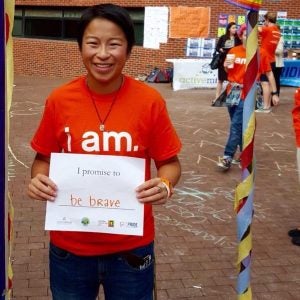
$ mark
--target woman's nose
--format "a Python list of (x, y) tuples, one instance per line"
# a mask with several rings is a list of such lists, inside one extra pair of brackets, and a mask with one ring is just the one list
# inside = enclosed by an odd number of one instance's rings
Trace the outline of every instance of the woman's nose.
[(108, 57), (110, 54), (106, 46), (105, 45), (101, 45), (97, 50), (97, 56), (103, 59)]

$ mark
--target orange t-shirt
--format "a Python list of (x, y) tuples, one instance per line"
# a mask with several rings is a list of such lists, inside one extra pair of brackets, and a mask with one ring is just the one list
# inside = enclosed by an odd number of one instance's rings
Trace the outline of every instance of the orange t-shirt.
[(292, 109), (293, 122), (295, 133), (297, 147), (300, 147), (300, 88), (298, 88), (295, 92), (295, 97), (294, 95), (295, 101), (295, 106), (293, 110)]
[(230, 54), (234, 54), (235, 56), (234, 63), (234, 67), (232, 68), (227, 68), (227, 77), (229, 82), (234, 82), (242, 85), (243, 83), (246, 70), (246, 49), (243, 45), (239, 45), (230, 49), (228, 53)]
[[(227, 69), (228, 75), (228, 81), (231, 82), (235, 82), (241, 84), (243, 84), (245, 74), (246, 70), (246, 48), (242, 45), (241, 45), (231, 49), (228, 53), (233, 54), (235, 55), (234, 68), (229, 68)], [(260, 47), (259, 54), (259, 60), (258, 77), (260, 74), (264, 74), (271, 71), (271, 65), (267, 54), (265, 50), (261, 48)]]
[[(126, 156), (145, 158), (146, 162), (146, 169), (145, 180), (150, 179), (151, 159), (161, 161), (177, 155), (181, 148), (181, 143), (169, 118), (165, 102), (159, 93), (154, 89), (129, 77), (126, 77), (110, 113), (105, 122), (105, 133), (99, 130), (100, 122), (88, 90), (85, 77), (80, 77), (53, 91), (47, 99), (43, 116), (39, 126), (31, 142), (32, 148), (37, 152), (47, 156), (54, 152), (86, 153), (91, 154)], [(78, 255), (103, 255), (128, 250), (148, 244), (154, 240), (154, 221), (151, 205), (144, 205), (144, 232), (143, 236), (80, 232), (58, 231), (50, 231), (51, 242), (57, 246)], [(109, 110), (113, 95), (99, 95), (93, 94), (102, 121)]]
[(269, 58), (270, 62), (270, 63), (275, 62), (275, 53), (277, 45), (280, 39), (281, 35), (279, 28), (275, 24), (273, 25), (263, 26), (261, 27), (262, 31), (260, 32), (261, 42), (261, 48), (265, 49)]

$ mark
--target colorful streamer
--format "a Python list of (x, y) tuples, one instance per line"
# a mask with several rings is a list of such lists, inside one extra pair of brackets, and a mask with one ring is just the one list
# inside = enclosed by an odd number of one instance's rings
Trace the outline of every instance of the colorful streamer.
[(262, 4), (262, 0), (224, 0), (229, 3), (248, 10), (257, 11), (259, 10)]
[(224, 0), (226, 2), (249, 10), (247, 17), (247, 33), (246, 56), (246, 71), (243, 90), (245, 94), (243, 116), (243, 150), (241, 155), (242, 169), (242, 181), (236, 188), (234, 208), (237, 214), (237, 235), (239, 244), (238, 247), (238, 258), (237, 262), (238, 268), (237, 292), (239, 300), (252, 300), (252, 293), (250, 283), (251, 258), (252, 246), (252, 235), (251, 228), (253, 216), (254, 179), (255, 177), (255, 162), (253, 154), (253, 150), (255, 130), (255, 112), (254, 112), (256, 96), (256, 79), (258, 71), (258, 32), (257, 27), (258, 11), (262, 4), (262, 0)]
[(10, 299), (12, 282), (11, 249), (12, 227), (13, 211), (12, 202), (10, 196), (7, 191), (7, 177), (5, 165), (7, 167), (7, 142), (9, 134), (9, 125), (8, 127), (9, 113), (12, 99), (13, 85), (13, 54), (12, 27), (14, 19), (14, 0), (6, 0), (4, 1), (0, 1), (0, 17), (2, 26), (0, 28), (0, 68), (1, 72), (0, 79), (0, 124), (1, 131), (0, 135), (1, 153), (0, 164), (3, 168), (0, 178), (0, 188), (1, 192), (0, 199), (1, 210), (0, 223), (0, 244), (1, 253), (0, 272), (0, 287), (1, 299)]
[(251, 254), (252, 250), (252, 236), (251, 229), (253, 214), (253, 199), (254, 189), (255, 163), (253, 154), (253, 150), (255, 130), (255, 117), (256, 83), (256, 79), (258, 72), (258, 32), (257, 28), (258, 12), (250, 11), (247, 15), (247, 33), (246, 56), (246, 70), (244, 84), (244, 93), (245, 97), (244, 101), (243, 120), (243, 150), (241, 155), (242, 167), (242, 182), (237, 186), (235, 196), (235, 210), (237, 214), (237, 233), (239, 245), (238, 248), (238, 273), (237, 287), (238, 299), (243, 300), (252, 300), (252, 293), (250, 285)]
[(4, 5), (3, 1), (0, 1), (0, 20), (1, 24), (0, 31), (0, 140), (1, 145), (0, 156), (1, 173), (0, 178), (0, 218), (0, 255), (1, 253), (0, 262), (0, 291), (1, 299), (3, 299), (5, 293), (6, 287), (6, 239), (7, 241), (6, 232), (6, 201), (5, 184), (6, 186), (5, 177), (5, 125), (6, 112), (5, 105), (5, 31), (3, 30), (5, 22), (5, 16)]

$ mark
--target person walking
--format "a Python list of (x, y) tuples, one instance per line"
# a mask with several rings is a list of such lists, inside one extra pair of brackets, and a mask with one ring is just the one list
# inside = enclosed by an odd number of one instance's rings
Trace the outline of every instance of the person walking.
[[(37, 152), (31, 168), (31, 180), (28, 186), (28, 195), (31, 199), (54, 202), (60, 188), (49, 176), (50, 158), (51, 153), (74, 153), (100, 155), (112, 155), (116, 158), (127, 156), (145, 159), (145, 181), (135, 188), (136, 201), (143, 204), (144, 216), (144, 227), (142, 236), (88, 232), (66, 231), (50, 231), (49, 263), (50, 271), (50, 288), (54, 300), (95, 300), (102, 284), (106, 300), (153, 300), (154, 272), (154, 220), (151, 206), (165, 204), (172, 195), (173, 186), (178, 182), (181, 172), (180, 162), (177, 156), (181, 148), (181, 143), (171, 122), (164, 99), (156, 90), (143, 83), (123, 74), (123, 69), (130, 55), (134, 42), (134, 30), (133, 23), (127, 11), (118, 5), (110, 4), (101, 4), (89, 7), (84, 11), (79, 23), (77, 39), (82, 60), (88, 73), (54, 90), (47, 99), (42, 119), (31, 142), (32, 148)], [(156, 174), (151, 175), (151, 160), (156, 164)]]
[[(280, 39), (281, 35), (280, 31), (276, 23), (276, 18), (277, 20), (276, 14), (271, 12), (267, 12), (264, 16), (264, 25), (258, 27), (260, 46), (266, 53), (271, 64), (273, 75), (275, 72), (275, 53), (277, 45)], [(256, 110), (256, 112), (260, 112), (267, 113), (271, 112), (271, 99), (273, 94), (278, 95), (278, 91), (271, 88), (270, 84), (266, 75), (261, 73), (260, 80), (261, 84), (263, 93), (263, 107)]]
[(220, 37), (217, 43), (216, 47), (216, 51), (220, 53), (220, 61), (218, 69), (218, 80), (216, 90), (215, 99), (217, 99), (220, 95), (222, 91), (223, 87), (223, 82), (227, 80), (227, 74), (224, 68), (224, 61), (229, 50), (233, 47), (241, 44), (241, 40), (239, 38), (237, 34), (237, 26), (235, 22), (231, 22), (227, 25), (225, 34)]
[[(246, 26), (245, 24), (240, 27), (239, 34), (243, 44), (232, 48), (228, 53), (224, 62), (224, 67), (228, 74), (228, 79), (229, 83), (227, 87), (227, 96), (226, 103), (227, 105), (231, 123), (227, 142), (225, 146), (223, 157), (219, 159), (218, 165), (222, 170), (227, 170), (231, 167), (233, 158), (238, 147), (239, 147), (242, 152), (242, 130), (243, 116), (244, 94), (243, 90), (246, 68)], [(267, 55), (261, 48), (260, 55), (260, 60), (259, 71), (257, 75), (265, 73), (273, 88), (275, 88), (275, 81)], [(279, 98), (275, 93), (272, 97), (275, 104), (278, 104)]]

